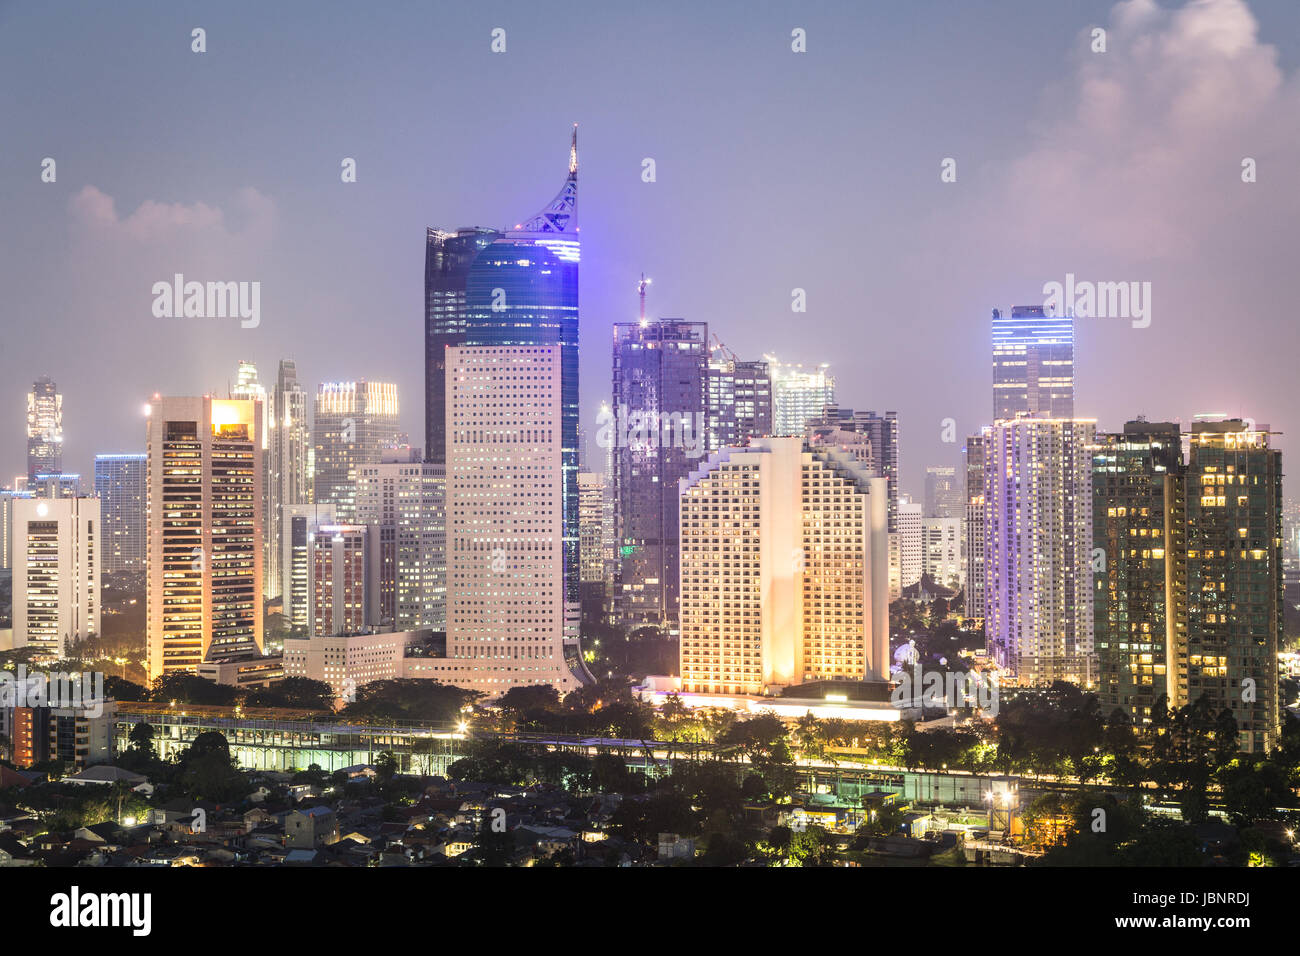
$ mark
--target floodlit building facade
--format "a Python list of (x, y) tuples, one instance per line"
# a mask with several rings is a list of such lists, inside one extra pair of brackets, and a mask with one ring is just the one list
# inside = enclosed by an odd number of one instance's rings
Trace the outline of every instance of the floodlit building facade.
[(357, 478), (363, 465), (380, 463), (384, 451), (399, 443), (399, 407), (396, 384), (360, 381), (320, 383), (316, 397), (313, 426), (315, 452), (313, 501), (334, 506), (340, 521), (355, 521), (355, 499)]
[(29, 647), (48, 659), (62, 658), (72, 642), (100, 634), (101, 612), (102, 523), (100, 501), (93, 498), (15, 499), (12, 504), (13, 554), (14, 563), (12, 584), (14, 641), (16, 647)]
[(262, 579), (263, 563), (261, 405), (257, 400), (156, 396), (150, 404), (147, 428), (148, 470), (148, 559), (147, 594), (148, 670), (150, 679), (175, 670), (193, 672), (200, 661), (262, 653), (263, 639)]
[(734, 695), (762, 694), (814, 680), (864, 681), (884, 679), (889, 669), (886, 482), (871, 476), (852, 455), (833, 448), (809, 449), (799, 437), (753, 439), (748, 447), (721, 449), (680, 483), (682, 527), (680, 674), (683, 692)]

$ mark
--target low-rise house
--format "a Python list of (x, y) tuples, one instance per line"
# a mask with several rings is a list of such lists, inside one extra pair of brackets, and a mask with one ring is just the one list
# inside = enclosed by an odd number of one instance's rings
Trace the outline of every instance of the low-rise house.
[(287, 846), (294, 849), (310, 849), (337, 842), (339, 837), (337, 819), (334, 811), (327, 807), (317, 806), (302, 810), (295, 810), (285, 816), (285, 833)]

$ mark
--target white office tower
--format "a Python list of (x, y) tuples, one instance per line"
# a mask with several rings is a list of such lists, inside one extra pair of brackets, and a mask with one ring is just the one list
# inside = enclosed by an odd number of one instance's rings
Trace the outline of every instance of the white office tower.
[(441, 632), (446, 631), (446, 465), (405, 461), (387, 461), (359, 467), (356, 494), (357, 522), (372, 525), (377, 530), (379, 553), (379, 623), (404, 631), (426, 628)]
[(268, 538), (270, 561), (266, 570), (268, 596), (282, 595), (284, 572), (282, 565), (285, 506), (311, 502), (312, 490), (308, 470), (308, 452), (312, 442), (307, 420), (307, 393), (298, 381), (295, 362), (281, 359), (272, 398), (272, 413), (269, 417), (269, 461), (266, 478), (268, 493)]
[(261, 403), (255, 400), (156, 396), (150, 404), (147, 428), (148, 480), (147, 534), (148, 538), (147, 619), (149, 679), (177, 671), (193, 672), (199, 663), (261, 652), (263, 645), (263, 547)]
[(748, 447), (721, 449), (681, 483), (681, 688), (684, 692), (758, 695), (813, 681), (880, 681), (889, 673), (887, 480), (873, 477), (853, 455), (839, 449), (806, 447), (800, 437), (754, 438)]
[(85, 639), (100, 632), (101, 611), (100, 600), (101, 562), (103, 548), (99, 500), (92, 498), (19, 498), (12, 500), (13, 558), (14, 565), (12, 582), (14, 646), (34, 648), (44, 659), (62, 658), (73, 641)]
[(321, 526), (336, 524), (335, 511), (333, 505), (299, 504), (282, 503), (282, 525), (280, 540), (280, 554), (282, 613), (287, 623), (297, 636), (306, 637), (310, 627), (311, 578), (310, 543)]
[(922, 572), (931, 578), (935, 584), (945, 588), (960, 589), (963, 585), (962, 546), (962, 519), (958, 517), (923, 518), (922, 529)]
[(903, 589), (919, 584), (923, 570), (923, 507), (904, 498), (897, 505), (896, 531), (890, 535), (889, 553), (890, 557), (890, 600), (896, 600), (901, 596)]
[(577, 687), (580, 679), (566, 662), (563, 545), (561, 367), (562, 345), (449, 347), (446, 351), (447, 545), (448, 550), (446, 682), (498, 696), (514, 686), (551, 684), (564, 693)]
[(824, 363), (812, 369), (781, 363), (772, 356), (765, 356), (770, 371), (773, 413), (773, 434), (780, 436), (803, 436), (808, 423), (821, 419), (826, 405), (835, 405), (835, 380), (827, 371), (829, 365)]
[(1091, 452), (1096, 430), (1095, 420), (1024, 418), (995, 422), (988, 440), (985, 467), (986, 602), (985, 627), (990, 649), (1001, 666), (1011, 669), (1022, 685), (1043, 685), (1059, 679), (1087, 686), (1093, 682), (1093, 642)]

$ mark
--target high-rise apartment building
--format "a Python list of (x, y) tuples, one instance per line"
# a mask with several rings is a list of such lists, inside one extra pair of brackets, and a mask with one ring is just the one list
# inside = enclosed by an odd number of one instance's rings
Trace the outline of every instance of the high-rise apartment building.
[(257, 400), (155, 396), (150, 404), (147, 428), (148, 470), (148, 554), (147, 595), (148, 667), (150, 679), (175, 671), (193, 671), (200, 662), (261, 652), (263, 644), (262, 567), (263, 507), (262, 408)]
[(313, 501), (333, 505), (340, 522), (355, 521), (356, 481), (362, 466), (381, 462), (384, 450), (399, 444), (399, 404), (396, 384), (362, 381), (320, 383), (316, 397), (313, 426), (315, 452)]
[(994, 423), (988, 440), (985, 465), (986, 600), (985, 627), (991, 654), (1026, 686), (1063, 680), (1089, 687), (1093, 682), (1092, 508), (1091, 457), (1096, 425), (1092, 420), (1021, 418)]
[(1270, 447), (1270, 428), (1238, 419), (1211, 421), (1200, 419), (1192, 423), (1186, 487), (1186, 549), (1187, 647), (1176, 659), (1178, 701), (1189, 703), (1206, 696), (1213, 710), (1229, 709), (1237, 721), (1241, 750), (1264, 754), (1276, 744), (1280, 728), (1277, 655), (1283, 631), (1281, 556), (1282, 473), (1280, 451)]
[(604, 473), (579, 472), (580, 507), (579, 524), (580, 535), (582, 612), (584, 621), (603, 621), (605, 617), (608, 588), (611, 584), (606, 531), (609, 492)]
[(1074, 416), (1074, 320), (1072, 316), (1052, 314), (1042, 306), (1015, 306), (1008, 315), (997, 309), (992, 311), (994, 420), (1009, 419), (1023, 413), (1067, 420)]
[(891, 601), (901, 595), (902, 590), (920, 582), (924, 567), (923, 506), (905, 499), (897, 505), (896, 530), (890, 533), (890, 587)]
[(828, 372), (829, 365), (825, 363), (811, 370), (799, 365), (781, 363), (772, 356), (765, 356), (770, 374), (773, 410), (773, 434), (777, 436), (804, 436), (807, 425), (820, 419), (826, 406), (835, 404), (835, 379)]
[(808, 448), (800, 438), (755, 438), (748, 447), (721, 449), (681, 482), (681, 689), (688, 692), (755, 695), (813, 681), (883, 680), (889, 673), (886, 482), (871, 476), (852, 455), (835, 448)]
[(1097, 435), (1093, 458), (1093, 539), (1094, 641), (1098, 662), (1098, 699), (1106, 716), (1119, 707), (1138, 725), (1151, 723), (1161, 696), (1173, 703), (1181, 697), (1175, 679), (1179, 668), (1170, 665), (1186, 642), (1186, 539), (1185, 476), (1180, 425), (1137, 420), (1126, 423), (1122, 432)]
[(708, 380), (708, 332), (706, 323), (666, 319), (641, 323), (619, 323), (614, 326), (612, 427), (604, 429), (602, 440), (614, 443), (614, 493), (620, 563), (616, 585), (617, 615), (622, 625), (656, 624), (673, 632), (676, 626), (679, 541), (677, 484), (707, 453), (706, 395)]
[(98, 498), (17, 499), (12, 502), (13, 562), (12, 590), (14, 645), (34, 649), (41, 657), (52, 660), (64, 657), (72, 643), (99, 634), (101, 619), (101, 594), (102, 530)]
[(146, 520), (147, 485), (147, 456), (143, 454), (108, 454), (95, 456), (94, 490), (101, 503), (101, 533), (102, 567), (105, 572), (145, 571), (147, 555)]
[(35, 481), (37, 475), (59, 474), (62, 470), (62, 396), (54, 382), (48, 376), (35, 380), (27, 398), (26, 434), (27, 438), (27, 474), (29, 482)]
[(964, 601), (964, 616), (982, 621), (985, 613), (986, 575), (985, 458), (992, 429), (986, 425), (979, 434), (967, 437), (964, 451), (965, 473), (965, 517), (963, 545), (965, 590)]
[(446, 629), (446, 482), (445, 465), (425, 462), (387, 461), (361, 467), (357, 484), (357, 521), (371, 525), (377, 533), (379, 560), (379, 599), (378, 622), (404, 631), (426, 628), (443, 633)]
[(567, 363), (561, 345), (451, 347), (447, 353), (447, 643), (446, 682), (497, 696), (514, 686), (551, 684), (563, 693), (590, 679), (577, 656), (577, 640), (566, 641), (567, 604), (564, 581), (563, 379)]

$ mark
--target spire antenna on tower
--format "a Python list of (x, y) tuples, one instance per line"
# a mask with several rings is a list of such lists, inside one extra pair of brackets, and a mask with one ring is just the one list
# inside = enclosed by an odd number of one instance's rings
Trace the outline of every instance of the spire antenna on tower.
[(651, 284), (651, 280), (646, 278), (644, 271), (638, 284), (638, 292), (640, 300), (640, 323), (643, 327), (647, 324), (646, 313), (646, 293), (648, 285)]
[(576, 178), (578, 166), (577, 139), (577, 132), (578, 124), (574, 122), (573, 127), (569, 168), (570, 178)]

